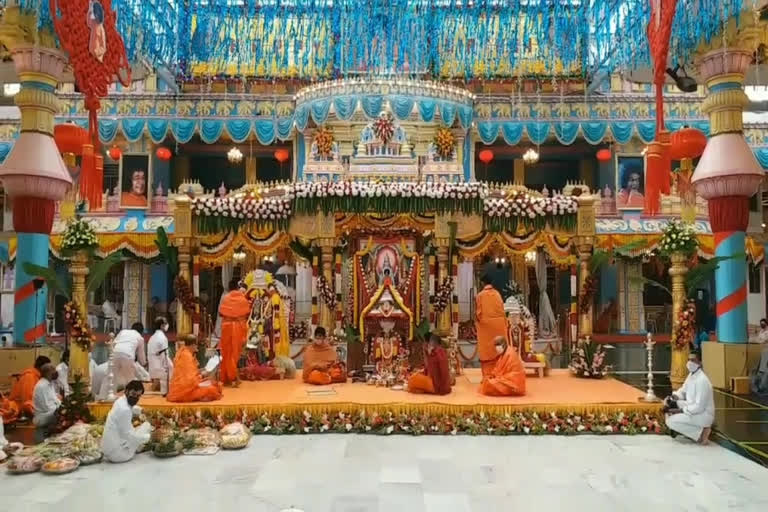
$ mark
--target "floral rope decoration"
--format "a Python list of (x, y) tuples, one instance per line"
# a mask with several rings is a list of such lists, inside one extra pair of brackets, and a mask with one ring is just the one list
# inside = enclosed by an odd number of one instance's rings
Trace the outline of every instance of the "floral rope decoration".
[(250, 197), (244, 198), (234, 197), (236, 198), (225, 197), (196, 199), (193, 203), (193, 212), (196, 216), (200, 233), (210, 233), (235, 231), (244, 225), (249, 225), (259, 229), (266, 227), (283, 230), (287, 230), (291, 213), (291, 195), (278, 198), (268, 198), (262, 199)]
[(570, 371), (579, 377), (599, 379), (607, 375), (611, 367), (605, 364), (605, 350), (602, 345), (587, 337), (587, 339), (580, 341), (572, 356), (571, 364), (569, 365)]
[(437, 130), (434, 140), (434, 143), (438, 153), (442, 158), (447, 159), (451, 158), (454, 152), (454, 148), (456, 143), (456, 138), (451, 130), (443, 127), (442, 127)]
[(597, 280), (594, 275), (590, 275), (584, 280), (578, 302), (579, 312), (582, 314), (588, 314), (593, 304), (595, 295), (597, 290)]
[(74, 343), (84, 350), (89, 351), (92, 343), (95, 342), (95, 338), (91, 332), (86, 319), (82, 314), (78, 305), (73, 301), (69, 301), (64, 306), (64, 320), (68, 327), (71, 338), (71, 342)]
[(98, 239), (95, 232), (91, 226), (86, 220), (78, 218), (68, 223), (61, 239), (61, 249), (67, 251), (76, 251), (98, 247)]
[(197, 313), (197, 308), (198, 300), (194, 295), (193, 291), (187, 280), (180, 275), (177, 275), (174, 281), (174, 288), (175, 294), (183, 308), (188, 314), (193, 315)]
[(662, 255), (669, 256), (674, 253), (683, 253), (688, 259), (696, 254), (699, 246), (697, 238), (692, 226), (677, 219), (672, 219), (663, 229), (661, 239), (659, 243), (659, 250)]
[(317, 282), (317, 287), (319, 295), (323, 303), (325, 303), (328, 308), (332, 310), (335, 310), (337, 304), (335, 292), (332, 289), (330, 285), (323, 275), (319, 275)]
[(440, 314), (443, 312), (452, 301), (453, 285), (453, 281), (452, 277), (445, 277), (440, 285), (439, 285), (433, 298), (433, 302), (435, 313)]
[(373, 123), (373, 131), (376, 136), (383, 144), (387, 144), (392, 138), (394, 134), (394, 123), (390, 115), (386, 113), (384, 113)]
[(331, 159), (333, 152), (334, 137), (331, 131), (321, 126), (316, 132), (314, 138), (318, 154), (325, 159)]
[(487, 230), (495, 232), (506, 231), (514, 234), (520, 225), (536, 229), (543, 229), (549, 227), (571, 230), (575, 229), (578, 204), (576, 198), (560, 195), (556, 195), (552, 197), (536, 196), (521, 192), (515, 192), (512, 196), (505, 198), (490, 198), (485, 201), (484, 208), (485, 216), (484, 223)]
[(182, 412), (171, 415), (157, 411), (146, 412), (147, 420), (157, 429), (176, 429), (182, 431), (204, 428), (220, 429), (229, 423), (237, 421), (244, 425), (255, 435), (275, 435), (339, 433), (386, 435), (529, 435), (622, 434), (626, 435), (647, 434), (662, 434), (665, 430), (663, 422), (655, 415), (635, 412), (629, 413), (620, 412), (608, 414), (582, 414), (559, 412), (540, 413), (524, 411), (504, 414), (496, 414), (481, 412), (469, 412), (454, 414), (411, 413), (386, 411), (369, 413), (363, 410), (351, 412), (341, 411), (315, 415), (307, 411), (286, 414), (273, 412), (256, 414), (226, 412), (222, 414), (199, 410), (195, 412)]
[(696, 322), (696, 306), (695, 301), (690, 300), (678, 311), (678, 321), (670, 339), (671, 344), (678, 349), (683, 349), (688, 348), (693, 341), (696, 334), (695, 328)]

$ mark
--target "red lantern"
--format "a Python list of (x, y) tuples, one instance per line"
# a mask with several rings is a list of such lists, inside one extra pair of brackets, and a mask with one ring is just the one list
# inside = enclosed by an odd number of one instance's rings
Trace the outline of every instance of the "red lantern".
[(482, 162), (486, 165), (487, 165), (493, 160), (494, 156), (494, 155), (493, 151), (489, 149), (485, 149), (485, 150), (480, 151), (478, 156), (481, 162)]
[(290, 156), (289, 152), (285, 149), (279, 149), (274, 152), (274, 158), (281, 164), (282, 164), (288, 160)]
[(117, 146), (112, 146), (107, 152), (109, 156), (111, 159), (117, 161), (121, 159), (122, 153), (121, 149)]
[(692, 159), (701, 156), (707, 143), (707, 137), (702, 131), (692, 128), (686, 126), (671, 134), (670, 143), (671, 143), (670, 152), (670, 156), (672, 160)]
[(167, 161), (171, 159), (172, 154), (170, 150), (168, 148), (164, 147), (159, 147), (156, 151), (156, 157), (162, 161)]
[(54, 138), (60, 153), (70, 153), (76, 155), (82, 155), (82, 146), (89, 142), (87, 130), (73, 123), (58, 124), (54, 128)]
[(597, 151), (596, 156), (597, 160), (600, 162), (606, 162), (610, 160), (612, 156), (612, 153), (610, 149), (604, 148)]

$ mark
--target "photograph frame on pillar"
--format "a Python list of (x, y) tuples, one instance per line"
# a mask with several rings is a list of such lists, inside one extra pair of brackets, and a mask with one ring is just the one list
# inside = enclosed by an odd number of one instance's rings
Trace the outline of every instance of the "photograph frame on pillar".
[[(642, 210), (644, 207), (644, 196), (646, 192), (646, 172), (647, 162), (644, 154), (640, 153), (616, 153), (615, 156), (616, 206), (617, 210), (628, 211)], [(640, 193), (639, 198), (632, 196), (628, 190), (627, 183), (630, 178), (629, 175), (634, 173), (638, 164), (640, 165), (639, 189)], [(624, 193), (627, 197), (622, 199)]]
[[(118, 181), (120, 188), (119, 205), (120, 209), (147, 210), (151, 206), (153, 175), (152, 155), (147, 152), (122, 153), (119, 163)], [(141, 174), (143, 174), (143, 187), (141, 180)], [(143, 188), (143, 193), (138, 189)]]

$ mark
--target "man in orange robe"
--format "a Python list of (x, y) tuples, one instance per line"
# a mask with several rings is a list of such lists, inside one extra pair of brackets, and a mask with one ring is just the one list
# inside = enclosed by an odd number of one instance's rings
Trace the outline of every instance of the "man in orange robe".
[(240, 380), (238, 375), (237, 364), (246, 341), (248, 328), (247, 321), (250, 311), (251, 305), (244, 293), (239, 287), (237, 280), (232, 280), (229, 284), (229, 292), (225, 295), (220, 304), (219, 311), (221, 318), (221, 336), (219, 344), (222, 358), (221, 367), (221, 378), (224, 384), (236, 387), (240, 385)]
[(480, 387), (480, 392), (485, 395), (492, 396), (521, 396), (525, 395), (526, 389), (526, 379), (524, 366), (516, 348), (511, 344), (506, 343), (506, 339), (500, 336), (496, 338), (496, 344), (501, 345), (506, 344), (506, 349), (498, 360), (492, 372), (488, 375), (484, 377)]
[(451, 392), (451, 379), (447, 354), (442, 345), (442, 341), (439, 336), (432, 334), (425, 349), (424, 358), (425, 367), (423, 372), (412, 374), (408, 381), (408, 392), (419, 394), (427, 394), (446, 395)]
[(167, 400), (171, 402), (181, 402), (210, 401), (219, 400), (222, 396), (221, 385), (208, 380), (204, 380), (200, 373), (197, 358), (197, 340), (194, 335), (185, 336), (184, 344), (174, 358), (174, 369), (169, 386)]
[(33, 399), (34, 389), (41, 377), (41, 369), (44, 365), (52, 363), (47, 356), (38, 356), (35, 361), (34, 367), (22, 371), (18, 379), (14, 384), (7, 399), (15, 404), (16, 408), (22, 415), (32, 417), (34, 413)]
[(334, 347), (326, 341), (326, 330), (322, 327), (316, 327), (314, 334), (313, 344), (307, 346), (304, 351), (303, 360), (303, 369), (302, 376), (305, 383), (316, 385), (327, 385), (333, 383), (341, 383), (346, 382), (346, 372), (343, 363), (338, 361), (338, 356)]
[(18, 405), (14, 402), (6, 398), (0, 394), (0, 415), (3, 424), (7, 425), (15, 423), (19, 416), (20, 412)]
[(483, 288), (476, 296), (476, 319), (475, 323), (477, 336), (478, 354), (483, 377), (487, 376), (492, 372), (499, 357), (494, 340), (500, 336), (508, 341), (508, 335), (507, 320), (505, 314), (503, 301), (501, 295), (491, 284), (491, 277), (487, 274), (482, 276), (481, 281)]

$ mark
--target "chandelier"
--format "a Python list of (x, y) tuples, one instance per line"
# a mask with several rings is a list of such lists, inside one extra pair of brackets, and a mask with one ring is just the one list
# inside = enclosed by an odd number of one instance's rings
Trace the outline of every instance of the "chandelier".
[(529, 165), (537, 163), (539, 160), (539, 154), (535, 149), (530, 148), (524, 153), (523, 158), (525, 164)]
[(234, 261), (239, 263), (240, 262), (244, 261), (246, 257), (246, 255), (245, 251), (241, 248), (239, 248), (233, 253), (232, 257)]
[(243, 153), (236, 147), (233, 147), (228, 151), (227, 156), (228, 160), (232, 163), (238, 163), (242, 161), (243, 157)]
[(536, 251), (531, 250), (525, 253), (525, 261), (528, 266), (533, 266), (536, 262), (537, 255)]

